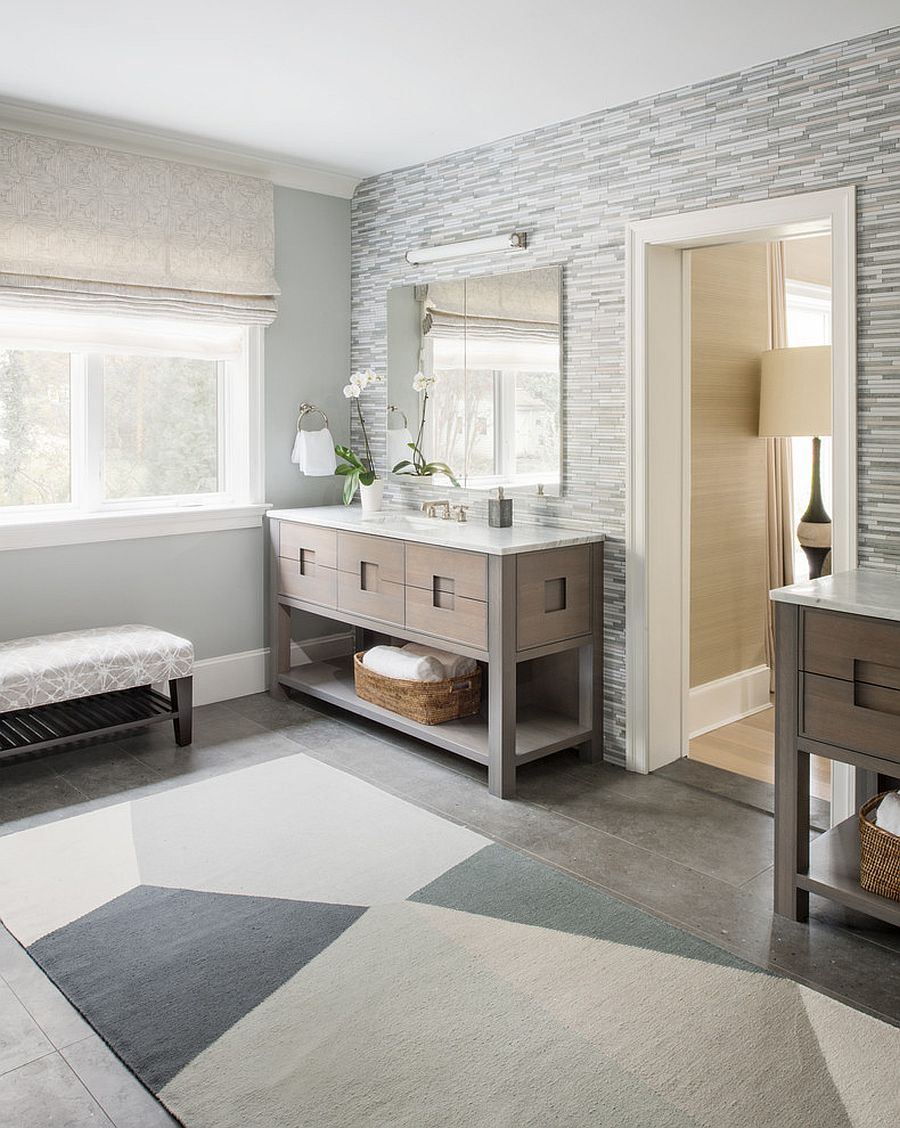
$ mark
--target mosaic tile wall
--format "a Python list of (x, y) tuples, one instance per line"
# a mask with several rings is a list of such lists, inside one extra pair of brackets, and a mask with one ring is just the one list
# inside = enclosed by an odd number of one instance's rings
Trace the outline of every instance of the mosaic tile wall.
[[(858, 189), (859, 471), (860, 562), (900, 570), (900, 31), (894, 29), (518, 136), (364, 181), (352, 204), (352, 364), (386, 371), (386, 290), (393, 285), (524, 266), (507, 255), (479, 257), (479, 261), (413, 268), (403, 258), (408, 248), (524, 228), (529, 234), (528, 265), (560, 263), (564, 266), (565, 395), (564, 404), (564, 498), (515, 500), (518, 519), (596, 528), (608, 534), (606, 701), (608, 755), (617, 760), (624, 756), (625, 306), (624, 226), (628, 220), (851, 184)], [(417, 504), (427, 487), (389, 487), (388, 505)], [(384, 458), (384, 425), (375, 427), (376, 457)], [(475, 517), (484, 515), (483, 495), (471, 494)]]

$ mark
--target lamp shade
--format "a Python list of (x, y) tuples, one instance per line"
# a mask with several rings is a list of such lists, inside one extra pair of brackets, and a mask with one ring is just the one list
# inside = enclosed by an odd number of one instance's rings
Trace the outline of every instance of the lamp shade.
[(759, 435), (773, 437), (830, 436), (832, 429), (832, 379), (831, 346), (811, 346), (770, 350), (762, 354), (760, 397)]

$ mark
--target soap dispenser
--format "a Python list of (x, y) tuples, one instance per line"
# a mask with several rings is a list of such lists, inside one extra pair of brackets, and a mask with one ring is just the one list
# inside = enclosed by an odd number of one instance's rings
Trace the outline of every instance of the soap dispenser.
[(488, 503), (488, 526), (501, 528), (513, 526), (513, 502), (511, 498), (505, 498), (502, 485), (497, 492), (497, 498), (489, 498)]

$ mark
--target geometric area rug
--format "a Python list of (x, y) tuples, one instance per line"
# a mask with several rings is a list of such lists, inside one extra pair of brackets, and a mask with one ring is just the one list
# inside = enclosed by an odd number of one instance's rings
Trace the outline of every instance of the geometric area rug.
[(187, 1128), (698, 1128), (895, 1128), (900, 1122), (900, 1031), (786, 978), (765, 972), (552, 868), (300, 753), (0, 838), (0, 918), (118, 1056)]

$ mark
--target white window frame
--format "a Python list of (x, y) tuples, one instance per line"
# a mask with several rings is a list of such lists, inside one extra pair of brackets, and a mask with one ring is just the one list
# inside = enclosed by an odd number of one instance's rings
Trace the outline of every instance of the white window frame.
[[(72, 484), (71, 500), (67, 504), (50, 506), (0, 507), (0, 551), (80, 543), (259, 527), (268, 505), (264, 500), (264, 337), (262, 327), (247, 326), (240, 359), (219, 361), (220, 493), (107, 500), (102, 497), (103, 399), (96, 385), (103, 378), (98, 354), (73, 353), (71, 388), (71, 450)], [(84, 399), (89, 381), (94, 381), (93, 394)]]

